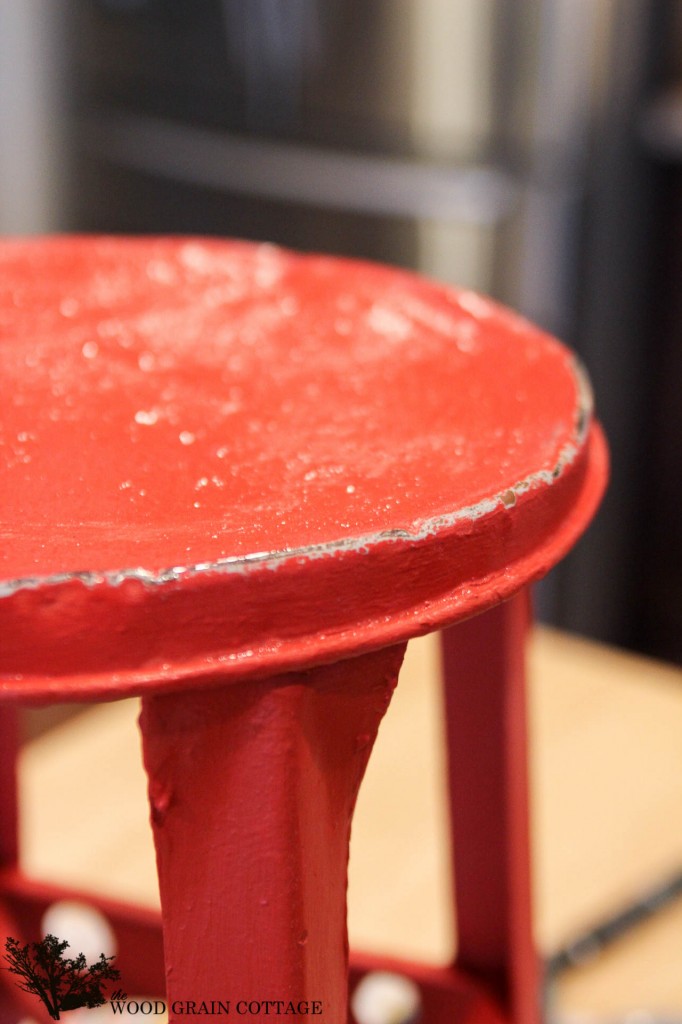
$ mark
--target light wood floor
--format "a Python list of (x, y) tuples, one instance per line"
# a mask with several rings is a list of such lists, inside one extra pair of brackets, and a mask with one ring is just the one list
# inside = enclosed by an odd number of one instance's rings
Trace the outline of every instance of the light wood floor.
[[(536, 629), (530, 650), (532, 763), (537, 939), (548, 953), (682, 866), (682, 672), (545, 629)], [(351, 943), (358, 947), (422, 959), (445, 960), (454, 943), (448, 915), (447, 836), (445, 827), (437, 646), (429, 637), (411, 645), (396, 697), (384, 723), (361, 795), (353, 835), (349, 902)], [(157, 898), (134, 700), (94, 708), (55, 727), (26, 745), (21, 767), (22, 834), (24, 866), (42, 876), (153, 905)], [(586, 965), (565, 975), (556, 990), (556, 1007), (565, 1020), (582, 1020), (582, 1015), (609, 1016), (638, 1008), (682, 1016), (682, 900)]]

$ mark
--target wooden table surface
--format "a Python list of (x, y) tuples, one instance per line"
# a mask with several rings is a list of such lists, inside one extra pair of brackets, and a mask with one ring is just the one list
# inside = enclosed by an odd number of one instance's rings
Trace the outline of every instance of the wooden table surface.
[[(537, 938), (547, 954), (682, 868), (682, 671), (544, 628), (536, 628), (530, 649), (532, 762)], [(432, 637), (411, 643), (396, 697), (382, 727), (360, 798), (353, 832), (349, 898), (351, 943), (356, 947), (420, 959), (444, 960), (455, 943), (443, 894), (448, 891), (444, 783), (437, 645)], [(21, 767), (23, 865), (33, 874), (153, 905), (157, 899), (154, 859), (136, 724), (137, 701), (123, 701), (88, 709), (41, 734), (25, 746)], [(682, 899), (615, 943), (593, 962), (562, 974), (554, 995), (557, 1013), (566, 1020), (611, 1016), (638, 1008), (682, 1017)]]

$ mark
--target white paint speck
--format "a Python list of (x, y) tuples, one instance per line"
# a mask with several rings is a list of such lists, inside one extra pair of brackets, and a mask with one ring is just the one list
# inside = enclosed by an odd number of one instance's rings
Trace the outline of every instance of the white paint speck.
[(182, 445), (188, 446), (194, 443), (196, 439), (195, 434), (189, 431), (182, 431), (179, 435), (179, 440)]
[(394, 341), (404, 341), (411, 335), (411, 325), (408, 319), (398, 312), (385, 306), (376, 304), (371, 307), (368, 316), (368, 322), (371, 329), (376, 333)]
[(142, 352), (138, 358), (138, 367), (144, 372), (149, 372), (153, 370), (155, 365), (155, 359), (152, 353), (148, 352)]
[(355, 493), (356, 489), (354, 485), (350, 484), (346, 486), (346, 493), (351, 494)]
[(471, 291), (464, 291), (459, 294), (458, 299), (458, 303), (461, 308), (468, 312), (476, 319), (484, 319), (493, 315), (493, 307), (488, 301), (476, 293)]
[(257, 287), (267, 290), (271, 289), (279, 280), (282, 275), (281, 261), (266, 257), (256, 266), (254, 276), (254, 281)]
[(152, 425), (158, 422), (159, 415), (157, 410), (151, 409), (153, 410), (138, 410), (135, 414), (134, 418), (136, 423), (143, 425)]
[(226, 416), (231, 415), (235, 413), (241, 409), (241, 403), (238, 401), (231, 401), (222, 404), (221, 408), (221, 412)]
[(99, 345), (94, 341), (89, 341), (84, 343), (81, 350), (83, 357), (87, 359), (93, 359), (99, 354)]

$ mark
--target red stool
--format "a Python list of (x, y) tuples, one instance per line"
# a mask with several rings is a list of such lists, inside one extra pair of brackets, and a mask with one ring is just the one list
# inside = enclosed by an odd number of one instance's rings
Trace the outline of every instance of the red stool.
[[(596, 509), (607, 476), (604, 440), (591, 418), (589, 389), (571, 354), (525, 321), (469, 292), (455, 292), (394, 269), (322, 257), (295, 256), (266, 245), (189, 240), (64, 239), (0, 245), (2, 345), (2, 529), (0, 689), (5, 705), (144, 697), (141, 723), (161, 892), (167, 999), (173, 1020), (187, 1015), (185, 1001), (246, 1001), (246, 1019), (301, 1021), (264, 1001), (307, 1001), (309, 1018), (333, 1024), (347, 1020), (346, 872), (350, 823), (358, 788), (409, 638), (469, 620), (444, 633), (458, 933), (458, 964), (446, 969), (390, 964), (419, 982), (425, 1021), (537, 1021), (539, 976), (531, 942), (523, 678), (526, 585), (544, 574), (572, 545)], [(13, 723), (6, 708), (3, 717), (0, 906), (6, 934), (35, 939), (43, 910), (65, 891), (22, 876), (16, 851)], [(86, 894), (106, 913), (117, 935), (124, 989), (154, 993), (164, 988), (157, 916)], [(2, 1008), (8, 1020), (40, 1008), (2, 972)], [(351, 960), (351, 983), (384, 960)]]

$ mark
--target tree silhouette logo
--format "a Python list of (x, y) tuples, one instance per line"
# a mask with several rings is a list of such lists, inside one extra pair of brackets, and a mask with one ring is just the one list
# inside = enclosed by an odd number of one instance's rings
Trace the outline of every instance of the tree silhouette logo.
[(106, 1003), (105, 982), (120, 979), (120, 972), (112, 964), (114, 956), (106, 957), (103, 952), (93, 964), (88, 965), (84, 953), (72, 958), (63, 955), (70, 944), (49, 933), (42, 941), (22, 944), (16, 939), (8, 937), (5, 944), (5, 957), (9, 972), (21, 979), (15, 982), (23, 991), (32, 993), (39, 997), (54, 1020), (59, 1020), (61, 1012), (84, 1007), (93, 1008)]

